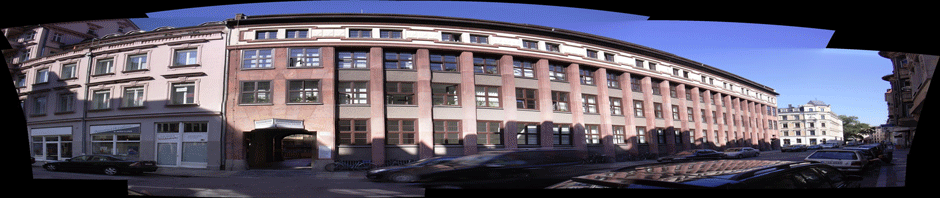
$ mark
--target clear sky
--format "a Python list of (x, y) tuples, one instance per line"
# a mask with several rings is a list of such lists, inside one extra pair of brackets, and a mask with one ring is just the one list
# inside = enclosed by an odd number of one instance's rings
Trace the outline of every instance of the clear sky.
[(797, 106), (815, 99), (831, 105), (834, 112), (840, 115), (858, 116), (860, 122), (875, 126), (884, 124), (887, 118), (887, 105), (883, 97), (890, 84), (880, 78), (893, 72), (890, 60), (877, 55), (877, 51), (835, 49), (825, 49), (834, 31), (799, 27), (742, 23), (687, 21), (648, 21), (649, 16), (577, 8), (524, 4), (477, 2), (439, 2), (323, 1), (317, 2), (285, 2), (227, 5), (183, 9), (150, 13), (146, 19), (131, 19), (143, 30), (151, 30), (162, 26), (185, 27), (212, 21), (220, 21), (234, 17), (237, 12), (252, 15), (307, 13), (379, 13), (443, 16), (468, 18), (537, 25), (582, 32), (612, 38), (653, 48), (721, 69), (770, 87), (780, 94), (777, 98), (779, 108), (790, 104)]

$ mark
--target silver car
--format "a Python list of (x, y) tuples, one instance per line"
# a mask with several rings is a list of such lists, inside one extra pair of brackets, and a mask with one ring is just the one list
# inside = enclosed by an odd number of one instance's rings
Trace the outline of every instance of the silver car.
[(755, 157), (760, 155), (760, 151), (756, 149), (749, 147), (737, 147), (735, 148), (731, 148), (724, 150), (724, 158), (740, 158), (751, 157)]
[(856, 150), (834, 149), (824, 149), (822, 150), (818, 150), (813, 153), (804, 159), (804, 161), (813, 162), (819, 162), (827, 164), (836, 168), (841, 171), (852, 172), (860, 172), (868, 166), (869, 162), (869, 158), (861, 152)]

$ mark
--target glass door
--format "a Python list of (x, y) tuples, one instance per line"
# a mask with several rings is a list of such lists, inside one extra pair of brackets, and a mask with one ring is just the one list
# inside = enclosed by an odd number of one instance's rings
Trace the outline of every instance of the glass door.
[(58, 142), (54, 142), (52, 143), (47, 143), (45, 144), (46, 150), (46, 156), (45, 154), (46, 160), (59, 160), (58, 157), (59, 150), (58, 149)]
[(157, 165), (163, 165), (174, 166), (178, 165), (178, 147), (177, 143), (157, 143)]

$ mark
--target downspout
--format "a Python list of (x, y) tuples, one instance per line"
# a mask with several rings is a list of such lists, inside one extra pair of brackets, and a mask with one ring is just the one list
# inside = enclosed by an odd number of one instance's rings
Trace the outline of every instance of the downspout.
[(85, 90), (83, 101), (84, 100), (82, 107), (82, 155), (86, 155), (88, 146), (87, 141), (90, 137), (90, 134), (88, 134), (87, 119), (87, 114), (89, 102), (88, 94), (90, 89), (88, 84), (90, 84), (91, 74), (93, 64), (92, 55), (93, 44), (96, 39), (97, 38), (93, 38), (92, 42), (88, 47), (88, 52), (84, 55), (88, 62), (86, 70)]
[(228, 147), (228, 143), (226, 137), (227, 132), (226, 111), (227, 100), (228, 90), (228, 80), (229, 54), (227, 48), (229, 46), (228, 39), (231, 33), (231, 29), (226, 25), (223, 26), (228, 29), (223, 38), (223, 42), (225, 42), (225, 48), (223, 48), (224, 57), (223, 64), (223, 92), (221, 106), (221, 113), (220, 111), (221, 119), (221, 146), (220, 153), (221, 155), (220, 170), (225, 170), (227, 157), (226, 152), (226, 148)]

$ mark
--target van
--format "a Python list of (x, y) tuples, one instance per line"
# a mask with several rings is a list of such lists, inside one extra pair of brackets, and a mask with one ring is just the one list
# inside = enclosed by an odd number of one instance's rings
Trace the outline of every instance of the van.
[(417, 185), (427, 188), (541, 188), (567, 179), (574, 176), (586, 174), (595, 169), (586, 168), (583, 162), (590, 154), (586, 151), (567, 149), (535, 149), (531, 150), (513, 150), (491, 151), (460, 157), (446, 163), (421, 168), (422, 174), (418, 175)]

